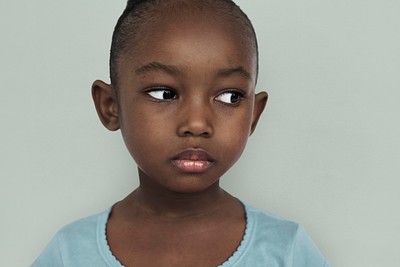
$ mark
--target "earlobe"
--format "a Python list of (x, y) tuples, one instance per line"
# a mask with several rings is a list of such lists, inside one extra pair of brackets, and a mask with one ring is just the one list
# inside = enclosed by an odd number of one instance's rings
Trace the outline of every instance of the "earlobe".
[(253, 133), (257, 125), (259, 119), (266, 105), (268, 98), (268, 94), (265, 92), (260, 92), (255, 95), (253, 114), (253, 120), (252, 122), (250, 135)]
[(112, 86), (100, 80), (96, 80), (92, 86), (92, 96), (96, 109), (98, 115), (102, 123), (107, 129), (111, 131), (115, 131), (119, 129), (118, 104), (116, 94)]

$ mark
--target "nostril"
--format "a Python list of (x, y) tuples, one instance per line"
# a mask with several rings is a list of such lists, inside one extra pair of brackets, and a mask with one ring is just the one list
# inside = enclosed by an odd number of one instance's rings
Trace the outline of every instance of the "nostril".
[(184, 132), (183, 135), (186, 136), (196, 136), (209, 137), (210, 135), (211, 134), (207, 131), (201, 132), (196, 132), (188, 130)]
[(212, 114), (210, 114), (201, 110), (197, 109), (198, 110), (189, 110), (184, 113), (181, 113), (179, 117), (178, 116), (177, 134), (180, 136), (205, 137), (209, 137), (212, 136), (213, 132)]
[(210, 137), (210, 133), (208, 132), (203, 132), (201, 135), (201, 136), (206, 137)]

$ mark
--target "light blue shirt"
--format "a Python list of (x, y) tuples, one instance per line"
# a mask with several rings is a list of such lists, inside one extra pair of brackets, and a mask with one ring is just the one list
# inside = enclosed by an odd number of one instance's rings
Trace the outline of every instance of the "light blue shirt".
[[(255, 267), (259, 266), (276, 267), (329, 267), (329, 265), (302, 226), (269, 213), (261, 211), (244, 204), (246, 216), (246, 230), (240, 245), (230, 258), (220, 266)], [(106, 236), (106, 226), (111, 207), (104, 212), (79, 220), (64, 227), (54, 237), (31, 267), (85, 266), (106, 267), (119, 267), (123, 266), (113, 255), (107, 243)]]

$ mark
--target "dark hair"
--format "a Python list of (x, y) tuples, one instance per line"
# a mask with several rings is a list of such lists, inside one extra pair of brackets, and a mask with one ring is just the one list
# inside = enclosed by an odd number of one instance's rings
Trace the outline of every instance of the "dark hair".
[(208, 9), (223, 15), (226, 17), (238, 20), (243, 27), (241, 29), (251, 41), (251, 43), (255, 50), (257, 61), (257, 74), (258, 72), (258, 46), (255, 32), (251, 22), (245, 13), (231, 0), (128, 0), (127, 5), (121, 16), (119, 18), (113, 32), (110, 56), (110, 75), (111, 83), (116, 88), (118, 87), (117, 83), (118, 79), (117, 66), (120, 56), (130, 47), (130, 43), (136, 36), (141, 26), (145, 23), (151, 20), (158, 7), (167, 6), (175, 3), (180, 4), (179, 8), (197, 8), (200, 10)]

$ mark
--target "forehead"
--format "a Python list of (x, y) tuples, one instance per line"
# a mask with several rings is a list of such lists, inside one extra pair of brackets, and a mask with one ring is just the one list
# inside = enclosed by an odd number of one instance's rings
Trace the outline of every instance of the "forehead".
[(129, 41), (127, 52), (122, 58), (125, 66), (129, 63), (129, 65), (145, 64), (149, 62), (158, 61), (163, 61), (163, 63), (171, 63), (188, 67), (201, 65), (205, 65), (209, 68), (216, 67), (243, 67), (256, 78), (256, 54), (253, 42), (249, 34), (244, 31), (243, 26), (240, 20), (232, 15), (222, 14), (213, 10), (193, 8), (177, 9), (170, 6), (167, 6), (152, 12), (152, 17), (145, 22), (138, 28), (134, 38)]

